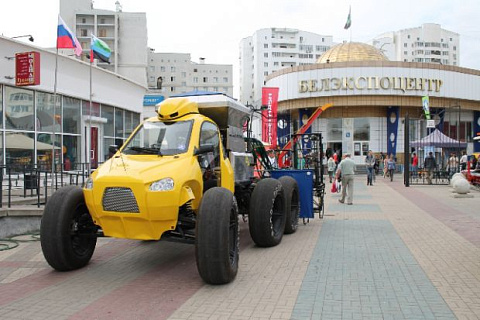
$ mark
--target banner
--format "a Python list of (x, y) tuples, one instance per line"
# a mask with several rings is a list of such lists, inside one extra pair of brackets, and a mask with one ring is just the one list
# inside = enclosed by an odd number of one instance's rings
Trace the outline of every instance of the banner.
[(423, 96), (422, 99), (422, 106), (427, 120), (430, 120), (429, 100), (429, 97), (427, 96)]
[(278, 145), (281, 150), (288, 142), (290, 138), (290, 114), (291, 113), (288, 112), (284, 113), (279, 113), (277, 116), (277, 129)]
[(266, 106), (268, 108), (262, 112), (262, 141), (270, 145), (270, 148), (275, 149), (277, 145), (277, 117), (278, 95), (279, 88), (262, 87), (262, 106)]
[(15, 86), (23, 86), (40, 85), (40, 56), (39, 52), (31, 51), (32, 52), (15, 53)]
[(395, 107), (391, 106), (393, 107), (388, 107), (387, 112), (387, 156), (392, 154), (396, 157), (396, 149), (397, 139), (399, 120), (399, 107)]
[[(299, 118), (300, 124), (299, 122), (299, 127), (301, 127), (306, 124), (312, 113), (312, 109), (299, 109)], [(302, 136), (300, 140), (298, 141), (301, 141), (301, 147), (304, 155), (310, 153), (311, 149), (311, 143), (310, 136)], [(312, 130), (311, 126), (306, 129), (304, 133), (310, 133), (313, 131)]]
[[(474, 116), (473, 127), (473, 137), (480, 137), (480, 111), (473, 111)], [(480, 140), (476, 140), (473, 144), (473, 152), (480, 152)]]

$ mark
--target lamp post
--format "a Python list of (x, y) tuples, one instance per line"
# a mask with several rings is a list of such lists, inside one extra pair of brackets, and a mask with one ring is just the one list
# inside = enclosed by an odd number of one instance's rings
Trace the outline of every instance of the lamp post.
[(30, 42), (34, 42), (34, 39), (32, 35), (20, 35), (22, 36), (17, 36), (11, 37), (12, 39), (17, 38), (23, 38), (28, 37), (28, 39)]

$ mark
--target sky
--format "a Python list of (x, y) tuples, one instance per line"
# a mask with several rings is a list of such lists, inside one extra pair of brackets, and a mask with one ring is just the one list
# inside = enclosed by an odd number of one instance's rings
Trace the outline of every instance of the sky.
[[(233, 64), (234, 80), (234, 97), (238, 98), (238, 78), (239, 44), (242, 39), (252, 35), (258, 29), (273, 27), (283, 27), (296, 29), (334, 37), (333, 41), (337, 43), (344, 41), (368, 42), (372, 38), (385, 32), (418, 27), (425, 23), (438, 23), (444, 29), (458, 33), (460, 37), (460, 67), (480, 69), (480, 25), (477, 21), (480, 15), (480, 0), (474, 0), (400, 0), (396, 1), (364, 0), (336, 0), (332, 1), (312, 0), (207, 0), (200, 1), (188, 0), (163, 1), (146, 0), (120, 0), (124, 12), (147, 12), (148, 46), (160, 52), (191, 53), (192, 61), (198, 62), (200, 57), (204, 57), (207, 64)], [(30, 34), (35, 38), (35, 45), (43, 47), (55, 47), (59, 0), (30, 0), (12, 1), (4, 0), (0, 14), (0, 34), (9, 37)], [(99, 9), (115, 10), (115, 0), (94, 0), (94, 8)], [(349, 11), (351, 6), (352, 27), (348, 30), (343, 30)]]

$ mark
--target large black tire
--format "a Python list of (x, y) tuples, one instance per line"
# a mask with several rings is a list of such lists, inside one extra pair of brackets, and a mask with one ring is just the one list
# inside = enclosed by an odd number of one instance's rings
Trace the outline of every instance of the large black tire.
[(233, 281), (236, 276), (238, 270), (239, 254), (239, 238), (238, 209), (232, 192), (224, 188), (218, 187), (213, 187), (204, 193), (197, 216), (195, 248), (197, 268), (200, 275), (205, 282), (209, 284), (224, 284)]
[(278, 180), (271, 178), (266, 178), (259, 181), (252, 193), (250, 202), (249, 219), (249, 229), (251, 237), (256, 244), (261, 247), (271, 247), (280, 243), (284, 233), (286, 219), (285, 210), (285, 197), (282, 185)]
[(66, 186), (55, 192), (46, 204), (41, 222), (40, 231), (40, 237), (42, 250), (46, 260), (50, 266), (59, 271), (68, 271), (81, 268), (88, 264), (94, 252), (97, 240), (96, 234), (97, 228), (94, 224), (86, 206), (82, 189), (77, 186)]
[(296, 181), (293, 177), (287, 176), (283, 176), (278, 179), (282, 185), (285, 194), (286, 220), (284, 234), (292, 234), (297, 230), (298, 224), (300, 207), (299, 200), (299, 192), (298, 185)]

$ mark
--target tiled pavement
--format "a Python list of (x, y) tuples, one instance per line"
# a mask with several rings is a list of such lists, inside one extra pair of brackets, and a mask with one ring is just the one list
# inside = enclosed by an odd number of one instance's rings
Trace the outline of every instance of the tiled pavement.
[(328, 193), (326, 197), (326, 214), (323, 220), (315, 218), (305, 225), (301, 224), (295, 234), (285, 236), (279, 246), (271, 248), (256, 248), (249, 237), (247, 225), (242, 222), (240, 268), (235, 282), (221, 286), (204, 285), (197, 273), (193, 246), (167, 242), (147, 242), (111, 239), (100, 239), (91, 263), (84, 269), (66, 273), (54, 272), (44, 261), (38, 241), (21, 243), (16, 249), (0, 251), (0, 319), (457, 319), (480, 319), (480, 191), (471, 191), (475, 198), (453, 198), (449, 186), (419, 186), (403, 187), (400, 175), (392, 182), (378, 177), (375, 186), (367, 187), (362, 176), (356, 177), (353, 207), (337, 203), (340, 194)]

